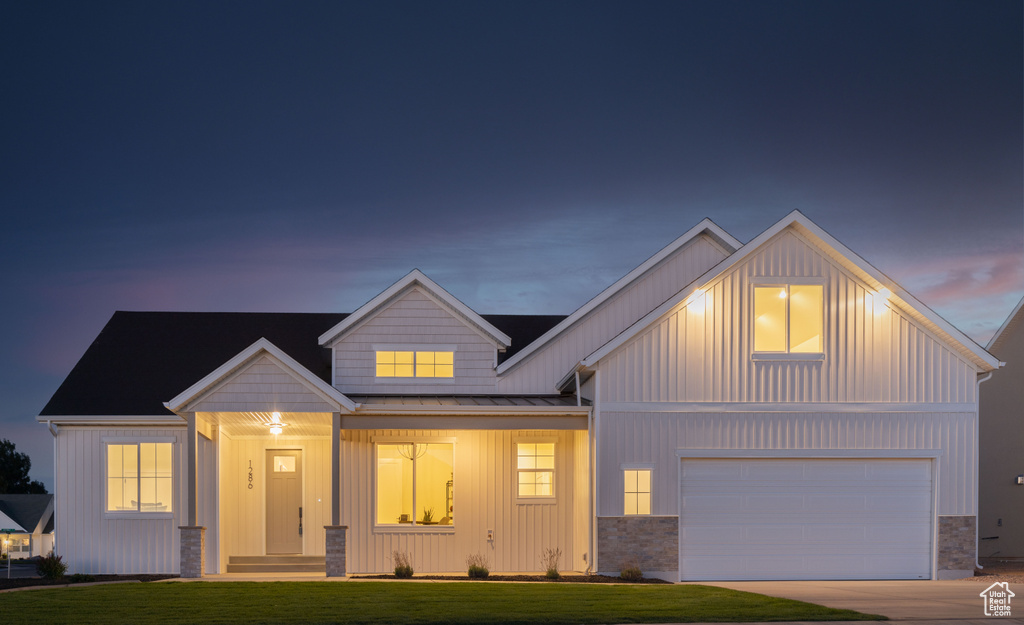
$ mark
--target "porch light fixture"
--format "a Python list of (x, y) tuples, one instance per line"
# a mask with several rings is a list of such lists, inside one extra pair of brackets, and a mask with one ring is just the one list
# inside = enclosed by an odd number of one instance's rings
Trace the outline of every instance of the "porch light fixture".
[(270, 429), (270, 433), (274, 435), (278, 435), (282, 433), (284, 427), (289, 425), (281, 421), (281, 416), (279, 412), (273, 412), (271, 416)]

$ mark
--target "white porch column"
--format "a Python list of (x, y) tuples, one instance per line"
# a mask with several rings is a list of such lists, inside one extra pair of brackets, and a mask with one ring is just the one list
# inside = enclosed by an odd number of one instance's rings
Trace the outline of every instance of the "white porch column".
[(340, 467), (341, 415), (338, 411), (332, 414), (332, 454), (331, 477), (331, 526), (340, 526)]
[(187, 446), (185, 475), (186, 489), (187, 526), (179, 526), (180, 534), (179, 569), (182, 578), (197, 578), (203, 576), (205, 569), (205, 527), (198, 526), (197, 521), (198, 502), (197, 497), (197, 435), (196, 413), (182, 413), (187, 423)]

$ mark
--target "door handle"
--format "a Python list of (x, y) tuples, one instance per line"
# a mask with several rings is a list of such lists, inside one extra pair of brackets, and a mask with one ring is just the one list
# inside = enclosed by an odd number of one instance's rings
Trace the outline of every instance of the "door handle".
[(299, 512), (299, 526), (298, 528), (300, 537), (303, 533), (303, 510), (301, 506), (300, 506), (298, 510)]

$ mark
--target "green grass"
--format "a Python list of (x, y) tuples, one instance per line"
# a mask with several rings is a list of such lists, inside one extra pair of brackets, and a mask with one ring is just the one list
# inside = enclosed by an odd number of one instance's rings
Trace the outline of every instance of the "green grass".
[(143, 623), (147, 625), (194, 623), (213, 624), (420, 624), (443, 623), (467, 624), (506, 623), (532, 624), (587, 623), (657, 623), (723, 621), (869, 620), (882, 618), (795, 601), (713, 587), (693, 585), (636, 585), (457, 583), (321, 582), (234, 582), (120, 584), (23, 591), (0, 594), (0, 619), (5, 625), (65, 623), (107, 625)]

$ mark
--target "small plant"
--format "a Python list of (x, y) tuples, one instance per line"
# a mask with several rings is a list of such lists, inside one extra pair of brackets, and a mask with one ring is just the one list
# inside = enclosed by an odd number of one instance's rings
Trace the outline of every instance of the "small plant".
[(407, 579), (412, 577), (414, 572), (410, 557), (408, 553), (395, 550), (393, 553), (394, 567), (394, 573), (397, 578)]
[(434, 512), (434, 508), (432, 507), (428, 509), (424, 508), (421, 524), (430, 524), (433, 522)]
[(67, 565), (62, 561), (62, 557), (52, 553), (40, 559), (36, 566), (37, 573), (42, 577), (46, 579), (57, 579), (63, 577), (67, 570)]
[(487, 578), (489, 574), (488, 563), (486, 557), (479, 553), (468, 556), (467, 561), (469, 579), (483, 579)]
[(624, 561), (620, 570), (620, 578), (625, 581), (636, 582), (643, 579), (643, 573), (638, 559), (634, 558), (630, 558)]
[(76, 583), (87, 583), (94, 582), (97, 580), (94, 576), (87, 574), (80, 574), (76, 573), (68, 576), (68, 582), (73, 584)]
[(558, 569), (558, 563), (561, 556), (561, 552), (560, 548), (547, 548), (542, 552), (541, 561), (542, 566), (545, 570), (545, 576), (550, 579), (558, 579), (560, 576)]

